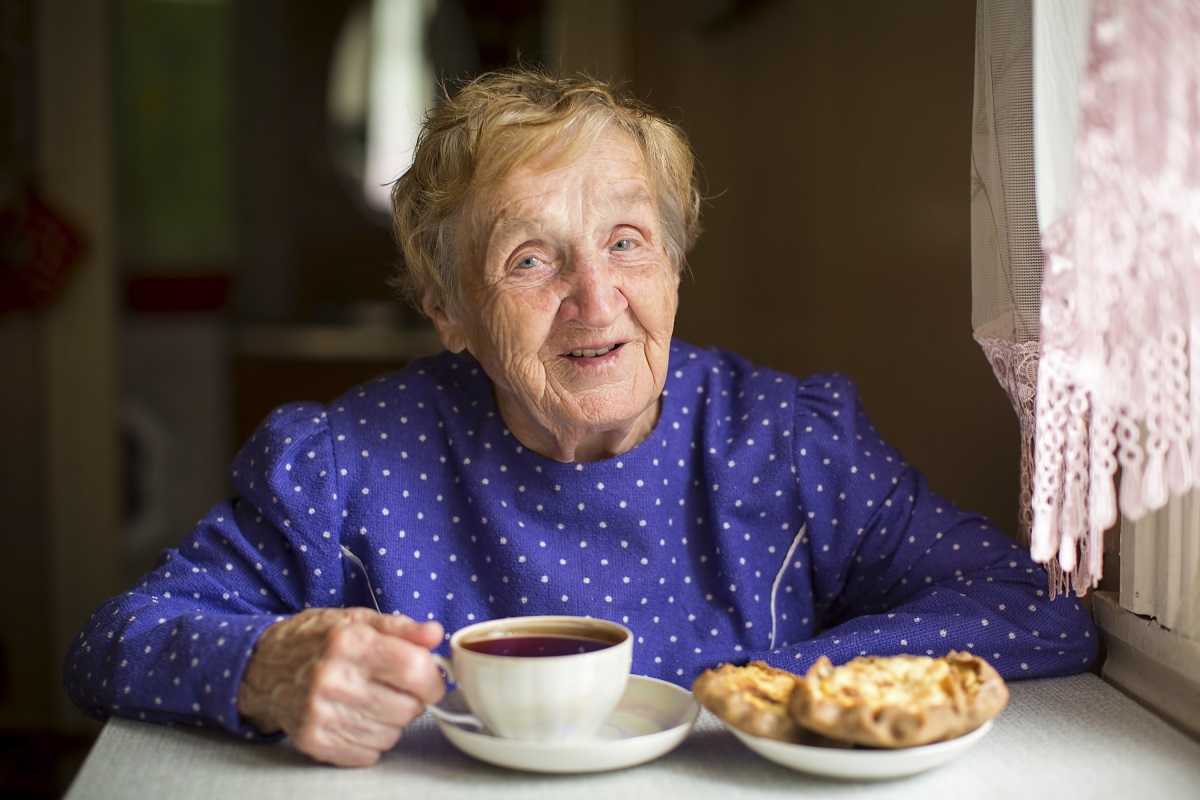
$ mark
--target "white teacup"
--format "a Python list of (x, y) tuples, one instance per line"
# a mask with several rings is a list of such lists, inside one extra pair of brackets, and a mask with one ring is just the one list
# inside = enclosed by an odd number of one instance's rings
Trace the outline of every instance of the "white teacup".
[(569, 616), (531, 616), (499, 619), (470, 625), (455, 632), (450, 639), (451, 660), (434, 655), (451, 683), (456, 683), (473, 715), (498, 737), (530, 741), (575, 741), (591, 739), (620, 702), (630, 675), (633, 635), (625, 626), (607, 620)]

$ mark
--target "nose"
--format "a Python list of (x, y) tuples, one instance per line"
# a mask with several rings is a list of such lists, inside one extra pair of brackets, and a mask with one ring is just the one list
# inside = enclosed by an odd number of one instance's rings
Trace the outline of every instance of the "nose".
[(561, 315), (566, 319), (597, 328), (609, 326), (628, 305), (619, 283), (619, 272), (601, 258), (588, 254), (574, 256), (570, 267), (563, 276), (566, 289), (560, 308)]

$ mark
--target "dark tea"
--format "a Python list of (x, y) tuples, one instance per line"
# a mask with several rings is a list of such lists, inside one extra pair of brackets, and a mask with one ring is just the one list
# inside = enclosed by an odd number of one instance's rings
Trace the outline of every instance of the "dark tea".
[(461, 645), (464, 649), (488, 655), (516, 657), (554, 657), (591, 652), (610, 647), (614, 642), (598, 639), (549, 635), (518, 635), (465, 642)]

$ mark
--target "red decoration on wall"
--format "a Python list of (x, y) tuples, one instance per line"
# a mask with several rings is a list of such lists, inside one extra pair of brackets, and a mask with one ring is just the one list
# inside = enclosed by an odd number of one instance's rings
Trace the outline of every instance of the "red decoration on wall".
[(27, 186), (0, 210), (0, 315), (16, 309), (36, 309), (48, 306), (60, 296), (80, 263), (83, 251), (81, 238), (69, 223), (44, 203), (32, 187)]

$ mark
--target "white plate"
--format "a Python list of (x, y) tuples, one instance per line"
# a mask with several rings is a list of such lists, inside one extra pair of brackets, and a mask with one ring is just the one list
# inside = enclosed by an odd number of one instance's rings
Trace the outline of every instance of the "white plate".
[(989, 721), (976, 730), (955, 739), (922, 746), (899, 749), (843, 749), (793, 744), (755, 736), (728, 726), (741, 741), (764, 758), (794, 770), (820, 776), (852, 780), (878, 780), (902, 777), (922, 772), (947, 763), (975, 744), (990, 731), (993, 722)]
[[(621, 702), (592, 741), (574, 743), (544, 743), (502, 739), (488, 733), (462, 727), (434, 716), (435, 723), (450, 742), (461, 751), (484, 762), (513, 769), (549, 773), (580, 773), (605, 771), (629, 767), (661, 757), (679, 745), (690, 731), (700, 708), (689, 691), (668, 682), (641, 676), (631, 676)], [(465, 711), (466, 707), (456, 689), (450, 692), (439, 705), (451, 711)]]

